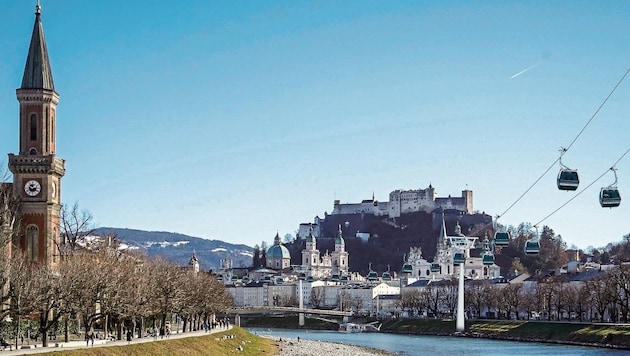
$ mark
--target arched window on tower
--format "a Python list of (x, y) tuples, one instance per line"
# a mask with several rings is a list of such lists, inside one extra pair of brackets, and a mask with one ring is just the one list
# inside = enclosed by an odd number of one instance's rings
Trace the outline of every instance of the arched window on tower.
[(44, 151), (48, 151), (50, 149), (49, 145), (50, 139), (50, 126), (49, 113), (49, 109), (47, 109), (46, 112), (45, 126), (46, 134), (46, 139), (44, 143), (45, 146)]
[(35, 141), (37, 140), (37, 118), (36, 114), (31, 114), (30, 119), (30, 140)]
[(39, 247), (38, 234), (39, 234), (38, 227), (34, 225), (29, 225), (26, 230), (26, 256), (27, 260), (33, 261), (37, 261)]
[[(58, 248), (53, 251), (53, 255), (52, 257), (53, 263), (57, 263), (58, 261), (59, 254), (59, 250)], [(59, 246), (59, 238), (56, 227), (53, 230), (53, 238), (56, 243), (54, 244), (57, 246)]]

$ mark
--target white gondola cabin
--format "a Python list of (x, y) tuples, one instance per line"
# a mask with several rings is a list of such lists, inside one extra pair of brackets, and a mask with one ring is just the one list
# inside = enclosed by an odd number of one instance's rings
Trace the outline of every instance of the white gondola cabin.
[(509, 245), (510, 237), (508, 232), (496, 232), (494, 238), (494, 242), (495, 246), (503, 247)]
[(540, 245), (538, 241), (534, 240), (527, 240), (525, 244), (524, 251), (526, 255), (536, 255), (539, 253), (540, 249)]
[(432, 263), (430, 267), (430, 271), (433, 273), (439, 273), (441, 269), (439, 263)]
[(407, 263), (403, 264), (402, 273), (413, 273), (413, 266), (411, 264)]
[(482, 261), (483, 265), (488, 266), (493, 265), (494, 263), (494, 255), (491, 253), (485, 252), (482, 257)]
[(602, 187), (600, 191), (599, 199), (601, 207), (609, 207), (607, 208), (617, 207), (620, 205), (621, 199), (619, 191), (617, 188), (617, 177), (616, 170), (613, 166), (609, 169), (612, 170), (615, 176), (615, 180), (614, 183), (606, 187)]
[(607, 208), (617, 207), (620, 205), (621, 199), (618, 188), (608, 187), (606, 188), (602, 188), (600, 192), (599, 200), (602, 207), (609, 207)]
[(569, 191), (573, 191), (577, 189), (579, 185), (579, 178), (577, 170), (570, 169), (564, 168), (558, 173), (557, 182), (558, 189), (563, 190)]

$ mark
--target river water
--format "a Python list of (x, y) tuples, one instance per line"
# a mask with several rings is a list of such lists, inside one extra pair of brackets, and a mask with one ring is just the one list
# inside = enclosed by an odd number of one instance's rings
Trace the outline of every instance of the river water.
[(456, 355), (471, 356), (477, 355), (490, 356), (498, 356), (549, 355), (558, 356), (569, 355), (574, 356), (578, 355), (603, 356), (630, 355), (630, 351), (588, 347), (538, 343), (506, 341), (446, 336), (417, 336), (381, 333), (347, 333), (332, 331), (272, 329), (262, 328), (247, 328), (251, 332), (265, 336), (271, 336), (275, 338), (300, 338), (313, 340), (342, 343), (376, 348), (396, 353), (400, 355), (414, 355), (448, 356)]

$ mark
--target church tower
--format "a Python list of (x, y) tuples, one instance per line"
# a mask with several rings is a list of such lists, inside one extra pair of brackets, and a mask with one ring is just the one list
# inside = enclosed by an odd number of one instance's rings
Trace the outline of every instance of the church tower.
[(302, 252), (302, 266), (308, 266), (311, 270), (319, 265), (320, 253), (316, 246), (316, 239), (314, 235), (312, 225), (309, 231), (309, 235), (306, 239), (306, 243), (305, 248)]
[(341, 225), (339, 224), (338, 235), (335, 240), (335, 249), (332, 253), (332, 273), (334, 274), (343, 275), (348, 273), (349, 262), (348, 259), (348, 253), (345, 249), (345, 241), (343, 237), (342, 232)]
[(60, 96), (55, 90), (41, 18), (39, 3), (36, 8), (34, 25), (21, 86), (16, 92), (19, 105), (19, 154), (9, 154), (9, 168), (13, 175), (13, 190), (21, 198), (20, 211), (22, 220), (20, 238), (15, 243), (17, 250), (22, 252), (27, 260), (44, 265), (53, 270), (58, 269), (59, 257), (58, 251), (61, 179), (65, 173), (65, 161), (56, 156), (56, 109)]

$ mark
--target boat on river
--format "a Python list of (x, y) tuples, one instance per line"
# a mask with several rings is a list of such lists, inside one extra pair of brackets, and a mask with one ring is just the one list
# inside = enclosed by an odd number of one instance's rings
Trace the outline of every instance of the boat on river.
[[(351, 323), (344, 323), (340, 324), (339, 331), (344, 332), (351, 333), (374, 332), (379, 332), (382, 324), (375, 322), (365, 324)], [(378, 326), (374, 325), (378, 323)]]

